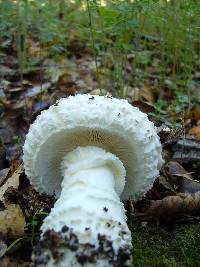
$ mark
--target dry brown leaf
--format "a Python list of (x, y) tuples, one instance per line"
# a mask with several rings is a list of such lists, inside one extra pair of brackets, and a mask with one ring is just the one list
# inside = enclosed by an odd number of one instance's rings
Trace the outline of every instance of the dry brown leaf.
[(197, 108), (193, 110), (192, 113), (192, 118), (197, 121), (200, 120), (200, 108)]
[(45, 92), (51, 87), (51, 83), (44, 83), (40, 85), (37, 85), (27, 90), (26, 94), (25, 92), (25, 97), (33, 97), (39, 94), (41, 94)]
[(3, 267), (26, 267), (30, 266), (30, 262), (26, 262), (22, 260), (19, 259), (19, 257), (15, 258), (11, 255), (9, 256), (5, 256), (1, 259), (0, 260), (0, 266)]
[(17, 189), (19, 185), (19, 177), (23, 170), (23, 165), (20, 165), (12, 175), (12, 176), (8, 178), (8, 179), (0, 188), (0, 201), (3, 201), (4, 203), (4, 199), (3, 196), (6, 191), (9, 187), (13, 187), (13, 188)]
[(0, 170), (0, 187), (2, 185), (7, 177), (8, 174), (10, 170), (10, 168), (7, 168)]
[(91, 91), (90, 94), (93, 95), (100, 95), (101, 93), (101, 89), (95, 89)]
[(186, 178), (190, 180), (193, 180), (190, 172), (189, 174), (179, 163), (174, 161), (172, 161), (168, 162), (165, 166), (165, 168), (164, 168), (167, 175), (169, 179), (173, 181), (173, 176), (181, 176)]
[(10, 101), (6, 99), (8, 98), (4, 97), (0, 97), (0, 104), (4, 105), (5, 106), (9, 106), (10, 105)]
[[(4, 256), (1, 260), (0, 258), (0, 266), (3, 267), (19, 267), (19, 261), (18, 261), (14, 259), (13, 258), (13, 257)], [(20, 265), (21, 267), (23, 266), (21, 265)]]
[(165, 176), (159, 176), (158, 179), (157, 178), (159, 184), (161, 185), (167, 190), (171, 192), (174, 192), (174, 188), (169, 182), (166, 178)]
[(101, 88), (101, 89), (98, 88), (93, 90), (89, 93), (92, 95), (106, 95), (107, 93), (107, 91), (106, 90)]
[(19, 257), (15, 258), (16, 257), (12, 257), (14, 256), (12, 255), (8, 256), (4, 256), (1, 260), (0, 258), (0, 266), (3, 267), (26, 267), (30, 266), (30, 262), (24, 262), (24, 261), (19, 259)]
[(164, 216), (168, 216), (173, 214), (177, 212), (177, 207), (179, 207), (180, 206), (182, 202), (179, 196), (168, 196), (161, 200), (159, 200), (153, 201), (149, 209), (147, 210), (146, 215), (148, 216), (152, 216), (157, 218)]
[(6, 209), (0, 212), (0, 232), (2, 232), (4, 234), (8, 234), (14, 236), (21, 235), (24, 233), (24, 229), (26, 224), (25, 219), (19, 205), (13, 204), (9, 204)]
[(174, 161), (170, 161), (165, 165), (164, 170), (167, 179), (171, 186), (173, 186), (176, 192), (185, 193), (193, 193), (193, 194), (200, 191), (200, 182), (192, 178), (191, 173), (188, 173), (179, 163)]
[(199, 140), (200, 142), (200, 125), (195, 127), (194, 127), (191, 129), (190, 129), (189, 133), (196, 136), (197, 140)]
[(76, 73), (68, 70), (69, 71), (67, 71), (60, 76), (57, 83), (57, 87), (63, 92), (68, 93), (68, 91), (71, 91), (70, 89), (72, 88), (72, 92), (75, 93), (76, 77)]
[(142, 86), (144, 87), (140, 88), (139, 94), (141, 99), (145, 100), (146, 101), (151, 104), (154, 104), (155, 101), (153, 91), (152, 93), (152, 88), (148, 86)]
[(166, 218), (170, 219), (175, 217), (179, 217), (181, 215), (189, 214), (193, 214), (199, 212), (200, 208), (200, 192), (196, 192), (194, 196), (188, 193), (175, 196), (168, 196), (161, 200), (159, 200), (153, 201), (150, 207), (146, 212), (145, 215), (157, 218)]
[(48, 52), (47, 49), (44, 49), (44, 46), (41, 50), (41, 46), (39, 41), (35, 41), (31, 39), (28, 39), (27, 42), (28, 50), (28, 54), (30, 57), (37, 58), (44, 58), (48, 56)]

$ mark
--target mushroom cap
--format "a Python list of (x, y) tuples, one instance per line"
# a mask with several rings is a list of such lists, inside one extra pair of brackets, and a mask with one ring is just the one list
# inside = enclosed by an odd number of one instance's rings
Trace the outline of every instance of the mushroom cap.
[(105, 96), (78, 95), (60, 99), (57, 103), (41, 113), (30, 127), (23, 149), (23, 157), (26, 174), (37, 191), (60, 196), (62, 178), (61, 163), (65, 155), (69, 152), (80, 146), (96, 146), (114, 154), (121, 160), (126, 170), (126, 184), (121, 196), (123, 200), (131, 198), (137, 200), (141, 198), (152, 185), (155, 179), (159, 174), (159, 170), (163, 162), (161, 154), (161, 146), (160, 141), (153, 123), (149, 121), (147, 115), (143, 113), (137, 108), (129, 104), (128, 101)]

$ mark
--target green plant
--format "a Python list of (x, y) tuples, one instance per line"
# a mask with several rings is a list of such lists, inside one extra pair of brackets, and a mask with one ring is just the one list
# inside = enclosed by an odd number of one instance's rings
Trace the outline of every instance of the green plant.
[(14, 140), (17, 145), (21, 145), (22, 143), (22, 141), (21, 136), (16, 135), (15, 137), (14, 135)]
[(35, 239), (36, 229), (41, 223), (41, 219), (40, 216), (46, 217), (49, 214), (43, 211), (39, 211), (37, 212), (32, 216), (31, 217), (28, 211), (29, 210), (25, 210), (26, 217), (27, 217), (29, 221), (26, 226), (29, 227), (30, 225), (31, 231), (31, 243), (33, 244)]
[(199, 266), (199, 255), (200, 251), (199, 232), (199, 225), (184, 226), (186, 227), (175, 225), (173, 228), (160, 226), (156, 224), (147, 225), (143, 226), (136, 223), (132, 223), (132, 231), (134, 243), (133, 252), (134, 263), (134, 267), (150, 267), (154, 266), (175, 267), (182, 267)]
[(166, 109), (167, 103), (165, 100), (161, 99), (159, 99), (154, 105), (155, 112), (154, 110), (154, 112), (150, 112), (149, 115), (153, 116), (155, 118), (156, 122), (161, 123), (166, 122), (166, 117), (167, 113)]
[(16, 239), (7, 247), (6, 252), (6, 253), (12, 250), (17, 244), (19, 242), (23, 240), (26, 240), (27, 238), (27, 240), (31, 238), (27, 236), (26, 236)]
[(196, 169), (200, 168), (200, 161), (198, 161), (192, 164), (192, 168)]

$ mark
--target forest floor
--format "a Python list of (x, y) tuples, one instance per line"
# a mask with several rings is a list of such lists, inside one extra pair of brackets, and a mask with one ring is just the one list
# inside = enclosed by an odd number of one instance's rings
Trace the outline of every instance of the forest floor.
[[(29, 126), (40, 112), (55, 103), (57, 99), (78, 93), (109, 94), (120, 97), (111, 84), (115, 82), (104, 75), (108, 70), (112, 71), (113, 66), (107, 63), (103, 65), (99, 56), (99, 79), (102, 80), (100, 88), (96, 74), (96, 66), (93, 53), (89, 48), (76, 40), (72, 40), (68, 44), (68, 55), (63, 57), (59, 62), (50, 57), (47, 52), (43, 52), (43, 60), (38, 60), (33, 67), (23, 70), (18, 61), (15, 41), (7, 38), (0, 45), (1, 60), (0, 65), (1, 78), (0, 91), (0, 219), (0, 267), (29, 266), (32, 249), (38, 239), (40, 225), (54, 203), (54, 199), (45, 195), (41, 195), (33, 189), (24, 173), (22, 158), (22, 146)], [(129, 225), (132, 230), (134, 267), (171, 267), (200, 266), (200, 143), (200, 108), (198, 102), (199, 88), (193, 86), (192, 93), (197, 102), (189, 103), (186, 98), (185, 94), (177, 94), (175, 99), (169, 104), (168, 100), (173, 98), (169, 88), (179, 89), (170, 77), (165, 81), (165, 87), (156, 89), (156, 72), (159, 67), (154, 57), (154, 66), (148, 66), (149, 77), (142, 79), (142, 83), (139, 88), (130, 87), (124, 88), (123, 96), (132, 104), (148, 114), (150, 119), (158, 126), (158, 133), (162, 143), (165, 162), (160, 175), (156, 180), (153, 187), (139, 203), (126, 202)], [(28, 51), (29, 57), (36, 58), (42, 53), (37, 40), (31, 39)], [(134, 55), (128, 54), (127, 75), (128, 75)], [(141, 61), (147, 61), (149, 57), (148, 50), (141, 55)], [(194, 75), (195, 82), (200, 80), (199, 70)], [(156, 51), (155, 40), (148, 40), (152, 45)], [(141, 76), (142, 68), (138, 70), (138, 76)], [(103, 83), (107, 83), (107, 88), (103, 88)]]

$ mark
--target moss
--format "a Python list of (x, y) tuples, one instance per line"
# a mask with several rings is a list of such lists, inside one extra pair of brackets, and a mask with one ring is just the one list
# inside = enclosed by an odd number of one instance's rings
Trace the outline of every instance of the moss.
[(156, 225), (142, 225), (134, 224), (131, 226), (132, 232), (134, 245), (133, 254), (134, 263), (133, 267), (196, 267), (200, 266), (200, 225), (180, 226), (167, 227), (163, 227)]

